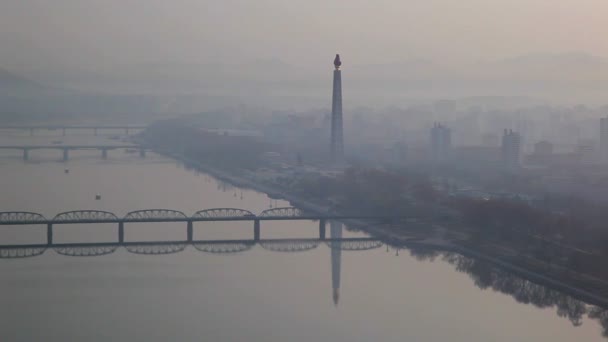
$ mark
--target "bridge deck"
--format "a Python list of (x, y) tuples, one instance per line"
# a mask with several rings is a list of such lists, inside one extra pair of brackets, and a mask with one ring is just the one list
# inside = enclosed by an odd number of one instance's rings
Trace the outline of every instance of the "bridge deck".
[(139, 145), (85, 145), (64, 145), (58, 144), (56, 145), (8, 145), (0, 146), (0, 149), (17, 149), (21, 150), (28, 149), (68, 149), (72, 150), (79, 149), (110, 149), (133, 148), (143, 148)]
[(148, 126), (138, 125), (112, 125), (108, 126), (102, 125), (4, 125), (0, 127), (0, 129), (11, 129), (15, 130), (20, 129), (51, 129), (49, 130), (58, 129), (144, 129)]
[(61, 224), (92, 224), (113, 223), (117, 224), (122, 223), (152, 223), (157, 222), (161, 223), (172, 222), (214, 222), (237, 221), (277, 221), (300, 220), (398, 220), (408, 218), (401, 216), (386, 216), (352, 215), (308, 215), (299, 217), (283, 216), (269, 216), (227, 217), (219, 217), (211, 218), (205, 217), (161, 218), (114, 218), (94, 219), (64, 220), (60, 219), (56, 220), (53, 219), (12, 221), (0, 221), (0, 225), (46, 225), (50, 224), (54, 225)]

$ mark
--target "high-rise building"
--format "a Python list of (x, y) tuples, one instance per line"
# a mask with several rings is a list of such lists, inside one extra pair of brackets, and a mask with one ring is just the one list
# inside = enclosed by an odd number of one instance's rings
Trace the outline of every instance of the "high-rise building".
[(343, 126), (342, 101), (341, 80), (341, 69), (340, 71), (341, 62), (339, 54), (337, 54), (334, 60), (335, 69), (333, 75), (333, 86), (332, 105), (331, 128), (331, 161), (336, 164), (343, 162), (344, 158)]
[(505, 129), (502, 139), (502, 156), (503, 162), (505, 167), (511, 169), (519, 167), (520, 163), (521, 145), (521, 137), (519, 133), (514, 132), (510, 130)]
[(431, 147), (432, 157), (434, 161), (438, 162), (445, 161), (449, 155), (451, 148), (451, 130), (448, 128), (436, 122), (431, 129), (430, 137), (431, 143)]
[(600, 118), (600, 145), (599, 149), (601, 161), (604, 163), (608, 163), (608, 117), (604, 118)]

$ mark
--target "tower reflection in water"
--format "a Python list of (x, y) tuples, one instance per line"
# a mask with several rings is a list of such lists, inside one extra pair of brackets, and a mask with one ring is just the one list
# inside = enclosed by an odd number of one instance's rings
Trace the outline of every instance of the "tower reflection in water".
[[(16, 245), (0, 245), (0, 259), (17, 259), (39, 257), (49, 250), (64, 256), (75, 257), (91, 257), (112, 254), (121, 248), (132, 254), (145, 255), (158, 255), (179, 253), (191, 246), (197, 251), (218, 255), (230, 255), (244, 253), (257, 246), (269, 251), (285, 253), (298, 253), (312, 250), (325, 243), (330, 248), (331, 258), (331, 273), (332, 299), (335, 306), (339, 305), (341, 281), (341, 263), (342, 251), (365, 251), (380, 248), (385, 244), (376, 238), (343, 238), (343, 223), (330, 221), (330, 239), (280, 239), (216, 240), (178, 241), (154, 241), (87, 243), (63, 243)], [(466, 273), (474, 280), (474, 284), (481, 289), (491, 289), (512, 296), (516, 301), (542, 308), (556, 308), (559, 316), (567, 317), (575, 326), (580, 325), (585, 316), (600, 323), (603, 329), (603, 334), (608, 337), (608, 309), (591, 305), (551, 288), (532, 282), (487, 263), (470, 258), (451, 251), (443, 251), (413, 242), (392, 247), (408, 249), (411, 256), (420, 261), (433, 261), (437, 259), (452, 265), (459, 271)]]
[(331, 240), (330, 244), (331, 256), (332, 289), (332, 294), (334, 305), (337, 306), (339, 302), (340, 290), (341, 266), (342, 242), (342, 233), (343, 227), (342, 223), (335, 221), (330, 221), (330, 234)]

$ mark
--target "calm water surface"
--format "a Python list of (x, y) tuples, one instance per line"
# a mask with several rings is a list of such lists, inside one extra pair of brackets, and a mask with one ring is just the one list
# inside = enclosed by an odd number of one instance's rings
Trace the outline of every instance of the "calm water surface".
[[(605, 341), (598, 321), (583, 317), (576, 327), (553, 307), (543, 309), (517, 302), (513, 297), (490, 289), (480, 290), (470, 276), (439, 257), (434, 262), (420, 261), (405, 251), (388, 250), (384, 247), (367, 251), (337, 251), (322, 243), (315, 249), (298, 253), (275, 252), (258, 245), (242, 253), (223, 255), (203, 253), (190, 246), (176, 254), (153, 256), (131, 254), (121, 248), (112, 254), (94, 257), (68, 257), (49, 250), (40, 256), (23, 259), (0, 260), (0, 341), (64, 341), (71, 340), (108, 341), (449, 341)], [(0, 211), (35, 211), (49, 217), (64, 211), (84, 209), (108, 210), (120, 216), (137, 209), (164, 208), (179, 210), (189, 215), (201, 209), (217, 207), (243, 208), (257, 213), (272, 206), (289, 206), (284, 202), (271, 200), (264, 194), (228, 186), (207, 175), (184, 169), (179, 163), (150, 153), (145, 159), (119, 150), (110, 152), (108, 160), (101, 160), (99, 151), (71, 152), (68, 163), (59, 162), (61, 151), (36, 151), (31, 153), (29, 162), (23, 162), (20, 152), (0, 151)], [(115, 241), (116, 228), (112, 225), (56, 226), (55, 242)], [(185, 224), (133, 224), (125, 226), (127, 241), (144, 240), (184, 239)], [(250, 223), (195, 223), (195, 239), (252, 239), (253, 229)], [(271, 222), (262, 224), (262, 238), (315, 238), (318, 234), (318, 222)], [(59, 138), (51, 133), (34, 137), (4, 132), (0, 144), (20, 142), (36, 144), (60, 139), (66, 143), (117, 143), (101, 137), (74, 135)], [(0, 238), (3, 243), (36, 243), (44, 241), (45, 233), (42, 227), (9, 227), (0, 227)], [(335, 226), (330, 230), (334, 236), (357, 237), (364, 236)]]

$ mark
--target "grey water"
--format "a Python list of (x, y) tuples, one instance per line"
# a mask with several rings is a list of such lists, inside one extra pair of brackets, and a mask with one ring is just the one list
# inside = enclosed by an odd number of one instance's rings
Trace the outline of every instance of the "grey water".
[[(177, 253), (164, 255), (138, 255), (121, 248), (110, 254), (92, 257), (65, 256), (51, 250), (30, 258), (0, 259), (0, 341), (7, 341), (342, 341), (605, 341), (599, 321), (583, 316), (567, 319), (574, 314), (562, 308), (529, 304), (493, 287), (480, 286), (479, 274), (460, 272), (448, 256), (417, 257), (415, 252), (384, 247), (362, 251), (340, 250), (326, 244), (316, 244), (298, 252), (285, 252), (259, 244), (239, 253), (204, 253), (190, 246)], [(290, 204), (252, 190), (235, 188), (203, 173), (184, 168), (179, 162), (151, 153), (144, 158), (121, 150), (110, 151), (107, 160), (102, 160), (100, 151), (71, 151), (68, 162), (62, 162), (61, 150), (31, 151), (29, 161), (24, 161), (19, 151), (0, 151), (0, 211), (33, 211), (50, 218), (63, 211), (92, 209), (109, 211), (121, 216), (133, 210), (162, 208), (178, 210), (190, 215), (199, 210), (218, 207), (241, 208), (257, 213), (272, 207), (282, 207)], [(38, 132), (34, 138), (19, 132), (1, 132), (0, 144), (80, 143), (116, 143), (107, 136), (93, 137), (85, 132), (61, 137), (55, 132)], [(184, 239), (184, 224), (177, 223), (129, 224), (126, 229), (126, 241), (153, 241)], [(55, 238), (57, 242), (114, 241), (117, 227), (100, 225), (67, 225), (56, 227)], [(262, 239), (313, 238), (318, 237), (318, 223), (282, 221), (262, 223)], [(252, 239), (251, 222), (227, 223), (195, 223), (195, 239)], [(45, 234), (41, 227), (0, 226), (0, 244), (44, 243)], [(541, 294), (551, 296), (578, 310), (583, 304), (551, 290), (499, 272), (487, 271)], [(331, 237), (365, 237), (363, 233), (333, 223)]]

